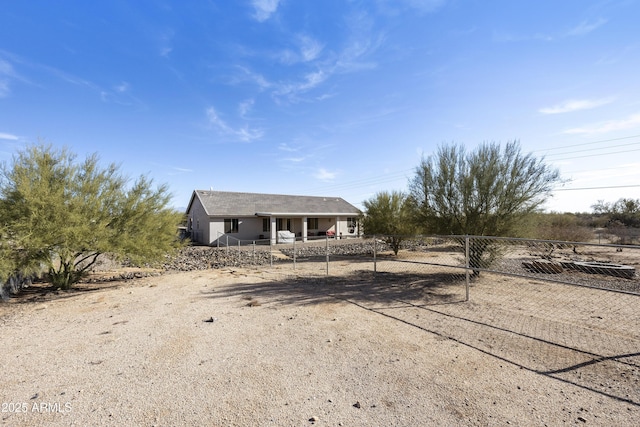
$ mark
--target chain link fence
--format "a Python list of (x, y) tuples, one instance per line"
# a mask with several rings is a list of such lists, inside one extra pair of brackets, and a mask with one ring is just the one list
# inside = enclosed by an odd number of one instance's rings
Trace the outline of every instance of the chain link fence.
[[(273, 245), (268, 239), (244, 241), (229, 237), (217, 243), (217, 249), (239, 257), (238, 263), (252, 265), (276, 264), (302, 270), (310, 275), (317, 274), (332, 275), (332, 272), (367, 271), (374, 273), (399, 273), (414, 274), (437, 273), (442, 279), (457, 282), (463, 280), (467, 286), (483, 272), (541, 280), (578, 286), (591, 287), (632, 294), (640, 295), (640, 281), (635, 269), (640, 264), (640, 246), (587, 243), (559, 241), (473, 236), (375, 236), (366, 238), (337, 239), (326, 237), (314, 240), (295, 240), (291, 243)], [(398, 254), (392, 250), (394, 246), (398, 246)]]
[(331, 296), (471, 347), (520, 367), (635, 406), (640, 405), (640, 279), (636, 271), (640, 263), (640, 246), (472, 236), (377, 236), (369, 238), (330, 239), (274, 245), (240, 242), (220, 249), (254, 254), (263, 250), (262, 265), (268, 263), (316, 285)]

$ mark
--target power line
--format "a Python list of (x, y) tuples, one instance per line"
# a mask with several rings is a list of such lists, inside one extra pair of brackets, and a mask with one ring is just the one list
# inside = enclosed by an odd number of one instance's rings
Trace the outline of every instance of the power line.
[[(565, 175), (579, 174), (582, 173), (592, 173), (595, 171), (599, 172), (615, 170), (618, 171), (621, 169), (621, 166), (617, 166), (619, 167), (601, 168), (596, 170), (592, 169), (584, 170), (576, 170), (564, 172)], [(632, 166), (630, 165), (626, 167), (638, 167), (635, 165)]]
[(546, 151), (550, 151), (575, 147), (590, 145), (599, 144), (599, 143), (615, 141), (640, 137), (640, 135), (633, 135), (631, 136), (601, 140), (584, 143), (569, 145), (554, 147), (550, 148), (531, 151), (532, 153)]
[(640, 185), (623, 185), (619, 186), (611, 186), (593, 187), (571, 188), (562, 188), (556, 189), (553, 191), (571, 191), (590, 190), (609, 189), (630, 188), (636, 188), (640, 187)]
[(640, 151), (640, 149), (636, 149), (634, 150), (627, 150), (614, 152), (606, 153), (591, 154), (591, 155), (577, 156), (562, 158), (556, 159), (553, 161), (570, 160), (583, 158), (601, 156), (616, 154), (623, 154), (633, 152)]
[[(601, 150), (610, 149), (614, 148), (630, 146), (640, 144), (640, 141), (632, 143), (615, 145), (605, 147), (593, 148), (588, 149), (584, 150), (579, 150), (578, 153)], [(560, 153), (552, 154), (550, 157), (568, 154), (572, 154), (576, 152), (564, 152)], [(601, 153), (605, 155), (609, 153)], [(547, 157), (546, 155), (545, 158)]]
[[(416, 168), (413, 168), (400, 171), (388, 175), (362, 179), (336, 184), (313, 188), (308, 191), (312, 194), (316, 194), (327, 191), (346, 190), (360, 188), (378, 184), (382, 184), (394, 181), (406, 176), (408, 172), (415, 172)], [(565, 149), (575, 147), (580, 147), (609, 142), (636, 138), (640, 138), (640, 135), (633, 135), (624, 137), (607, 139), (577, 144), (561, 146), (545, 149), (530, 151), (532, 153)], [(577, 156), (572, 156), (553, 159), (553, 161), (559, 161), (618, 154), (640, 151), (639, 148), (634, 150), (626, 150)], [(554, 191), (565, 191), (597, 189), (628, 188), (633, 188), (639, 186), (621, 186), (599, 187), (572, 189), (558, 189)], [(621, 144), (613, 146), (583, 150), (578, 150), (577, 153), (597, 150), (601, 150), (634, 145), (640, 142), (626, 144)], [(551, 156), (559, 156), (571, 153), (566, 152), (553, 154)], [(590, 172), (598, 172), (600, 169), (590, 170)], [(608, 168), (601, 170), (615, 169), (617, 168)]]

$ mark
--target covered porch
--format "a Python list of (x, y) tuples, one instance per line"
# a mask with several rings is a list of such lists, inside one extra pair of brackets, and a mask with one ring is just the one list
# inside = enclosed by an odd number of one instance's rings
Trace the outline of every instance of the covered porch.
[(337, 216), (300, 215), (284, 214), (271, 214), (259, 213), (255, 215), (262, 218), (264, 222), (269, 224), (268, 230), (264, 230), (264, 237), (270, 239), (272, 244), (278, 244), (277, 231), (288, 231), (294, 234), (296, 239), (305, 242), (308, 240), (328, 238), (339, 238), (347, 234), (355, 237), (357, 225), (354, 217), (347, 222), (347, 217)]

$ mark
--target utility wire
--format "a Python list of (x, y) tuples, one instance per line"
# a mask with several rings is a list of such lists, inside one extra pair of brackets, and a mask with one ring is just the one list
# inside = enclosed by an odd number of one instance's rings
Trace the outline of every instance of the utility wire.
[[(585, 152), (602, 150), (615, 148), (622, 147), (631, 146), (640, 144), (640, 141), (636, 142), (627, 144), (621, 144), (604, 147), (585, 149), (587, 150), (581, 150), (577, 151), (577, 153), (581, 153)], [(563, 155), (576, 153), (575, 151), (571, 152), (565, 152), (553, 154), (549, 156), (545, 156), (545, 158)], [(605, 155), (609, 153), (601, 153)]]
[(590, 142), (570, 145), (561, 146), (544, 149), (537, 150), (531, 151), (533, 153), (545, 151), (545, 152), (550, 151), (569, 148), (596, 144), (621, 140), (635, 138), (640, 138), (640, 135), (633, 135), (631, 136), (608, 139)]
[[(395, 181), (406, 176), (406, 173), (415, 172), (416, 168), (407, 169), (387, 175), (361, 179), (342, 183), (313, 188), (308, 191), (312, 194), (329, 191), (355, 189), (378, 184), (382, 184)], [(584, 143), (561, 146), (538, 150), (531, 151), (531, 153), (541, 152), (593, 145), (602, 143), (629, 139), (636, 138), (640, 138), (640, 135), (631, 135), (631, 136), (601, 140)], [(603, 153), (564, 157), (553, 159), (551, 161), (561, 161), (592, 157), (627, 153), (640, 151), (640, 149), (626, 150)], [(608, 187), (600, 187), (569, 189), (558, 189), (554, 191), (566, 191), (596, 189), (629, 188), (640, 187), (638, 186), (612, 186)], [(583, 150), (578, 150), (574, 153), (602, 150), (620, 147), (631, 146), (640, 143), (640, 142), (625, 144), (620, 144), (608, 147), (594, 148)], [(570, 152), (551, 154), (550, 157), (570, 154)], [(608, 168), (601, 170), (618, 169), (616, 168)], [(600, 169), (589, 171), (594, 172), (600, 171)], [(574, 174), (579, 172), (570, 172)]]
[(570, 191), (591, 190), (608, 189), (629, 188), (636, 188), (640, 187), (640, 185), (622, 185), (618, 186), (611, 186), (593, 187), (571, 188), (562, 188), (556, 189), (553, 191)]
[(591, 157), (610, 155), (615, 154), (621, 154), (633, 152), (640, 151), (640, 149), (636, 149), (634, 150), (627, 150), (614, 152), (604, 153), (593, 154), (589, 155), (579, 156), (568, 157), (564, 158), (554, 159), (554, 161), (569, 160)]

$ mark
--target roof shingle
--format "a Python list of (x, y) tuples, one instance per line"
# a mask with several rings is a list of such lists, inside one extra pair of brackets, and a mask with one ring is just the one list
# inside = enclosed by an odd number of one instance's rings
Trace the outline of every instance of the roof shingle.
[(258, 214), (287, 214), (292, 215), (296, 214), (303, 215), (357, 215), (361, 213), (359, 209), (339, 197), (302, 196), (254, 193), (196, 190), (193, 196), (199, 198), (208, 216), (254, 216)]

